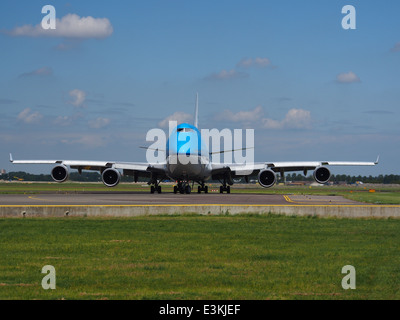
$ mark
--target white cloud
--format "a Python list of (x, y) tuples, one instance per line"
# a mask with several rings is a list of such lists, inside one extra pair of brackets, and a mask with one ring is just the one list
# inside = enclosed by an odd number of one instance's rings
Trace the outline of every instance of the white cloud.
[(347, 73), (341, 73), (336, 76), (336, 81), (339, 83), (350, 83), (361, 82), (360, 78), (354, 73), (351, 71)]
[[(239, 71), (235, 69), (227, 70), (224, 69), (217, 73), (213, 73), (205, 78), (207, 80), (225, 80), (234, 79), (245, 78), (249, 77), (249, 74), (245, 72)], [(244, 58), (236, 64), (236, 68), (248, 68), (252, 67), (261, 68), (269, 67), (271, 65), (271, 61), (267, 58), (256, 57), (258, 58)]]
[(218, 73), (214, 73), (205, 78), (207, 79), (205, 80), (225, 80), (239, 78), (244, 78), (248, 77), (248, 74), (243, 72), (239, 72), (233, 69), (228, 71), (227, 70), (223, 70)]
[(260, 106), (258, 106), (252, 110), (246, 111), (241, 111), (234, 113), (229, 110), (225, 110), (221, 113), (216, 116), (214, 120), (221, 121), (239, 122), (248, 126), (250, 125), (254, 127), (262, 127), (268, 129), (307, 129), (311, 127), (312, 121), (311, 115), (310, 111), (305, 110), (301, 109), (297, 109), (293, 108), (288, 111), (283, 120), (277, 120), (269, 118), (264, 118), (264, 109)]
[(169, 124), (169, 121), (177, 121), (178, 126), (181, 123), (190, 122), (193, 120), (193, 116), (189, 114), (182, 112), (175, 112), (175, 113), (167, 117), (158, 123), (159, 127), (162, 128), (168, 128)]
[(56, 125), (65, 126), (69, 126), (72, 122), (70, 117), (66, 116), (59, 116), (54, 120), (54, 124)]
[(36, 76), (49, 76), (53, 74), (53, 71), (51, 67), (43, 67), (38, 69), (37, 69), (30, 72), (27, 72), (20, 75), (19, 77)]
[(30, 108), (27, 108), (22, 111), (22, 113), (21, 111), (17, 117), (17, 120), (27, 124), (32, 124), (40, 122), (40, 120), (44, 117), (38, 112), (32, 112)]
[(242, 60), (237, 63), (237, 67), (246, 67), (246, 68), (251, 66), (253, 63), (253, 59), (251, 58), (243, 58)]
[(253, 67), (264, 68), (270, 66), (271, 63), (270, 59), (266, 58), (256, 57), (258, 58), (244, 58), (240, 61), (237, 63), (237, 67), (245, 67), (243, 68)]
[(271, 63), (269, 59), (268, 58), (264, 58), (258, 57), (254, 59), (254, 64), (257, 66), (262, 67), (266, 67), (270, 65)]
[(55, 120), (54, 118), (53, 124), (57, 126), (66, 127), (76, 124), (77, 120), (84, 117), (84, 116), (82, 113), (78, 112), (70, 116), (58, 116)]
[(283, 128), (292, 129), (309, 129), (311, 126), (312, 120), (310, 111), (305, 110), (301, 109), (290, 109), (283, 120), (279, 121), (274, 119), (264, 118), (262, 119), (263, 127), (267, 129), (285, 129)]
[(108, 144), (109, 140), (108, 138), (98, 135), (92, 135), (84, 134), (86, 135), (78, 136), (71, 136), (66, 139), (62, 139), (61, 142), (68, 145), (81, 145), (85, 147), (95, 148), (100, 147), (106, 146)]
[(282, 129), (283, 127), (283, 121), (279, 121), (267, 118), (263, 118), (262, 120), (263, 126), (264, 128), (269, 129)]
[(240, 111), (236, 113), (231, 112), (233, 111), (228, 110), (224, 110), (221, 114), (217, 115), (217, 120), (224, 120), (234, 122), (255, 122), (261, 119), (263, 115), (263, 109), (261, 106), (257, 106), (254, 110), (246, 111)]
[(35, 26), (29, 25), (25, 25), (17, 27), (6, 33), (12, 36), (42, 37), (55, 37), (74, 38), (83, 39), (94, 38), (99, 39), (109, 37), (113, 32), (113, 28), (110, 22), (107, 18), (94, 18), (90, 16), (86, 17), (80, 17), (75, 14), (68, 14), (60, 19), (56, 19), (56, 29), (43, 29), (40, 23)]
[(106, 126), (110, 123), (110, 119), (106, 118), (103, 118), (99, 117), (98, 119), (92, 120), (88, 122), (90, 128), (94, 129), (98, 129), (102, 128)]
[(69, 92), (69, 94), (73, 99), (74, 100), (70, 101), (71, 104), (77, 107), (84, 107), (84, 103), (86, 98), (86, 93), (83, 91), (78, 89), (74, 89)]

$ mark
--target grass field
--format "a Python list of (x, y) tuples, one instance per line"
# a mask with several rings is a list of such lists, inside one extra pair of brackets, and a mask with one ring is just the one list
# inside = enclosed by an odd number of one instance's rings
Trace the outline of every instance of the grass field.
[[(0, 299), (218, 299), (400, 299), (400, 256), (397, 251), (400, 244), (400, 219), (342, 219), (269, 215), (202, 216), (196, 215), (174, 216), (148, 216), (132, 218), (5, 218), (0, 219)], [(263, 189), (256, 185), (235, 185), (231, 193), (260, 193), (341, 195), (359, 201), (390, 204), (400, 204), (400, 186), (373, 186), (375, 192), (369, 192), (371, 187), (357, 186), (306, 187), (296, 186), (276, 186), (270, 189)], [(0, 183), (0, 194), (21, 193), (35, 194), (39, 193), (124, 192), (149, 192), (149, 187), (144, 184), (121, 184), (114, 188), (108, 188), (99, 183)], [(40, 271), (45, 264), (56, 267), (56, 290), (44, 290), (40, 284), (44, 276)], [(356, 290), (344, 290), (340, 284), (344, 276), (341, 271), (346, 264), (356, 268)], [(172, 192), (172, 185), (163, 185), (163, 192)], [(211, 186), (210, 190), (219, 188)]]
[[(375, 186), (302, 186), (288, 186), (278, 185), (267, 189), (263, 188), (256, 184), (241, 184), (235, 185), (231, 188), (231, 193), (292, 194), (329, 195), (340, 195), (352, 200), (363, 202), (379, 204), (400, 204), (400, 185), (396, 186), (377, 185)], [(96, 192), (149, 192), (149, 186), (145, 183), (122, 183), (113, 188), (109, 188), (100, 183), (79, 183), (75, 182), (57, 183), (46, 183), (13, 182), (14, 183), (0, 183), (0, 194), (11, 194), (20, 193), (34, 194), (50, 192), (69, 193)], [(163, 192), (173, 192), (173, 184), (163, 184), (162, 187)], [(209, 185), (209, 191), (219, 193), (219, 185)], [(376, 192), (368, 192), (373, 189)]]
[[(0, 299), (219, 299), (400, 299), (400, 256), (398, 252), (400, 241), (400, 219), (341, 219), (289, 217), (272, 215), (236, 216), (184, 216), (156, 216), (114, 219), (98, 218), (50, 218), (0, 219)], [(41, 285), (42, 277), (41, 270), (44, 265), (53, 265), (56, 270), (56, 290), (44, 290)], [(356, 290), (344, 290), (341, 285), (342, 277), (341, 270), (344, 265), (353, 265), (356, 270)]]

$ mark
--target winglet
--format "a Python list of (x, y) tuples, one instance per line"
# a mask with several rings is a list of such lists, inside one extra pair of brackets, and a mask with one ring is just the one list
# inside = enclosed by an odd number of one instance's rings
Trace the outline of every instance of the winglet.
[(380, 156), (379, 154), (375, 162), (374, 163), (376, 166), (379, 162), (379, 160)]
[(13, 162), (13, 158), (11, 152), (10, 154), (10, 162), (12, 163)]
[(196, 101), (195, 108), (194, 121), (194, 125), (197, 129), (198, 125), (198, 93), (196, 93)]

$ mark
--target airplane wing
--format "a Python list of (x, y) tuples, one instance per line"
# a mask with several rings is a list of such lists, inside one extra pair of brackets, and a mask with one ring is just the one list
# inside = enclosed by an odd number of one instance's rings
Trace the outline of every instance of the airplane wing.
[(329, 161), (303, 161), (281, 162), (271, 162), (248, 164), (212, 164), (212, 172), (215, 173), (225, 172), (229, 170), (236, 176), (253, 175), (258, 174), (259, 170), (270, 169), (275, 172), (304, 171), (313, 170), (318, 167), (325, 166), (372, 166), (377, 165), (379, 161), (379, 156), (378, 159), (374, 162)]
[(303, 171), (306, 176), (308, 170), (314, 170), (314, 177), (318, 182), (323, 183), (329, 181), (330, 173), (326, 166), (373, 166), (378, 164), (379, 160), (379, 155), (375, 162), (328, 161), (304, 161), (282, 162), (271, 162), (248, 164), (211, 164), (213, 170), (211, 170), (213, 179), (223, 179), (228, 181), (237, 177), (241, 177), (258, 176), (260, 184), (266, 187), (272, 186), (275, 182), (275, 178), (273, 174), (266, 178), (268, 174), (266, 173), (265, 176), (266, 181), (265, 185), (262, 184), (263, 177), (260, 176), (260, 172), (272, 172), (283, 174), (284, 172), (299, 171)]
[(72, 160), (14, 160), (10, 153), (10, 161), (14, 164), (51, 164), (63, 166), (68, 166), (73, 169), (77, 169), (80, 173), (83, 170), (90, 170), (102, 172), (108, 168), (119, 169), (123, 170), (124, 175), (134, 176), (136, 181), (138, 177), (147, 177), (158, 176), (158, 180), (159, 179), (167, 178), (165, 176), (165, 168), (166, 164), (154, 164), (134, 162), (103, 161)]
[(285, 171), (283, 172), (292, 171), (302, 171), (313, 170), (318, 167), (325, 166), (372, 166), (377, 165), (380, 157), (374, 162), (360, 162), (338, 161), (312, 161), (278, 162), (274, 162), (266, 163), (266, 167), (274, 171), (274, 172), (278, 172)]

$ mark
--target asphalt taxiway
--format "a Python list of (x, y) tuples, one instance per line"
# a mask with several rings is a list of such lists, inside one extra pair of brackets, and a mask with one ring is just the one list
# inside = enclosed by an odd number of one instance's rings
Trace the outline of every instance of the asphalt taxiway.
[(400, 205), (377, 205), (361, 203), (336, 196), (257, 194), (247, 194), (243, 193), (223, 194), (212, 193), (208, 194), (178, 194), (168, 193), (154, 194), (139, 192), (105, 192), (103, 193), (66, 193), (20, 194), (0, 195), (0, 217), (40, 217), (55, 216), (59, 217), (70, 216), (100, 216), (127, 217), (145, 215), (163, 215), (193, 213), (200, 214), (237, 214), (256, 213), (261, 214), (270, 213), (288, 215), (313, 216), (326, 216), (356, 218), (364, 217), (385, 218), (400, 218)]
[(60, 205), (73, 205), (96, 206), (141, 205), (246, 205), (294, 205), (298, 204), (319, 205), (356, 205), (360, 203), (343, 198), (339, 196), (314, 196), (292, 195), (264, 194), (194, 194), (177, 194), (169, 193), (153, 194), (140, 192), (134, 193), (125, 193), (112, 192), (108, 193), (86, 193), (76, 194), (72, 193), (62, 194), (39, 194), (35, 195), (23, 194), (0, 195), (0, 205), (5, 206), (23, 206), (39, 205), (43, 206)]

